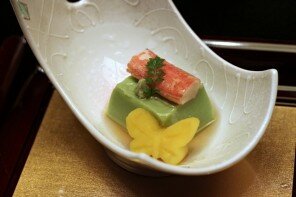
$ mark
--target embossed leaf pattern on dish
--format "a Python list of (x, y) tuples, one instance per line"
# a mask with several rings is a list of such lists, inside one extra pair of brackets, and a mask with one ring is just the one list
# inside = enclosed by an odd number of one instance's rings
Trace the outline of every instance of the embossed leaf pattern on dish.
[[(116, 126), (106, 122), (103, 111), (113, 88), (128, 75), (125, 71), (126, 64), (133, 55), (142, 50), (149, 47), (154, 50), (161, 56), (185, 70), (199, 77), (202, 81), (216, 109), (217, 115), (214, 131), (205, 131), (199, 138), (207, 134), (207, 140), (202, 143), (196, 140), (196, 148), (193, 148), (184, 163), (194, 169), (197, 175), (207, 172), (202, 167), (209, 166), (221, 169), (229, 165), (228, 161), (235, 156), (240, 159), (253, 148), (263, 134), (272, 111), (272, 102), (274, 104), (277, 79), (276, 71), (269, 71), (255, 72), (243, 70), (225, 61), (212, 52), (188, 27), (170, 0), (93, 0), (70, 3), (65, 0), (37, 0), (25, 1), (11, 0), (27, 40), (41, 65), (55, 86), (76, 115), (98, 141), (111, 150), (126, 158), (135, 158), (160, 169), (165, 169), (162, 165), (142, 156), (136, 155), (128, 151), (128, 149), (112, 131)], [(18, 10), (19, 3), (25, 3), (27, 8)], [(186, 173), (178, 168), (169, 172)], [(30, 20), (26, 20), (26, 14), (23, 10), (28, 10)], [(126, 148), (119, 148), (114, 141)]]

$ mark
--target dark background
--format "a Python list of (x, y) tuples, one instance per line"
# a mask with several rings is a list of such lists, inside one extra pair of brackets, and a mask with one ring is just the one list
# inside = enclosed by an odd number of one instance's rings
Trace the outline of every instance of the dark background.
[(185, 19), (199, 36), (231, 37), (255, 40), (259, 40), (274, 41), (286, 43), (296, 43), (296, 0), (245, 0), (229, 1), (225, 0), (221, 1), (206, 0), (202, 1), (174, 0), (175, 4)]

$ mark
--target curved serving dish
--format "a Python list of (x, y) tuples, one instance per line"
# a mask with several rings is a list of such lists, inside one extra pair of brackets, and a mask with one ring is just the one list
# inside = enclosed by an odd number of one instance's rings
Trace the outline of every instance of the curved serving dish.
[[(167, 173), (190, 175), (197, 175), (208, 174), (220, 171), (234, 164), (246, 156), (256, 145), (264, 133), (271, 116), (275, 102), (278, 81), (277, 76), (277, 71), (273, 69), (257, 72), (242, 69), (225, 61), (208, 48), (188, 26), (174, 5), (171, 0), (92, 0), (84, 0), (74, 3), (70, 3), (65, 0), (11, 0), (18, 20), (26, 38), (39, 62), (54, 85), (76, 116), (92, 135), (107, 149), (112, 159), (127, 169), (148, 174), (140, 169), (148, 170), (150, 175), (159, 171)], [(116, 84), (129, 75), (125, 70), (130, 57), (146, 48), (150, 48), (163, 57), (191, 73), (201, 78), (217, 112), (217, 119), (215, 123), (197, 135), (190, 145), (190, 152), (188, 156), (179, 166), (168, 165), (160, 161), (155, 160), (144, 154), (139, 154), (129, 151), (128, 146), (131, 139), (124, 130), (105, 116), (105, 111), (112, 90)]]

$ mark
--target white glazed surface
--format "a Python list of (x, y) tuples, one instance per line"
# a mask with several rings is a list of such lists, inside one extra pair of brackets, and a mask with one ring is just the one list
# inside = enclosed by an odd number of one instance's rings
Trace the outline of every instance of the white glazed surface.
[[(188, 175), (197, 175), (208, 174), (223, 170), (239, 161), (253, 149), (263, 135), (271, 116), (275, 102), (277, 87), (277, 71), (273, 69), (259, 72), (254, 72), (241, 69), (225, 61), (211, 51), (193, 32), (185, 22), (170, 0), (82, 0), (77, 3), (69, 3), (65, 0), (12, 0), (12, 4), (22, 29), (35, 55), (48, 76), (76, 116), (96, 139), (107, 148), (126, 159), (135, 160), (152, 168), (168, 173)], [(131, 140), (126, 131), (107, 118), (105, 112), (110, 95), (115, 85), (127, 76), (126, 65), (131, 56), (146, 48), (151, 49), (164, 58), (187, 71), (201, 78), (217, 112), (217, 119), (215, 123), (197, 135), (190, 145), (190, 153), (179, 166), (174, 166), (155, 160), (144, 154), (137, 154), (129, 151), (128, 145)]]

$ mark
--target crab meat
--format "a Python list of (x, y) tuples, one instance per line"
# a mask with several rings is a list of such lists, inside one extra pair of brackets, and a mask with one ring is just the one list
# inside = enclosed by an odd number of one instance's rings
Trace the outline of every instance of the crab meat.
[[(162, 68), (165, 74), (163, 78), (164, 80), (160, 83), (155, 86), (159, 91), (160, 95), (169, 100), (178, 104), (183, 104), (194, 98), (197, 94), (198, 90), (200, 86), (200, 80), (196, 77), (173, 65), (165, 60), (163, 63), (164, 64)], [(147, 49), (137, 55), (133, 56), (127, 66), (127, 71), (133, 76), (138, 79), (146, 78), (147, 74), (147, 68), (146, 66), (150, 58), (155, 58), (157, 55), (149, 49)]]

